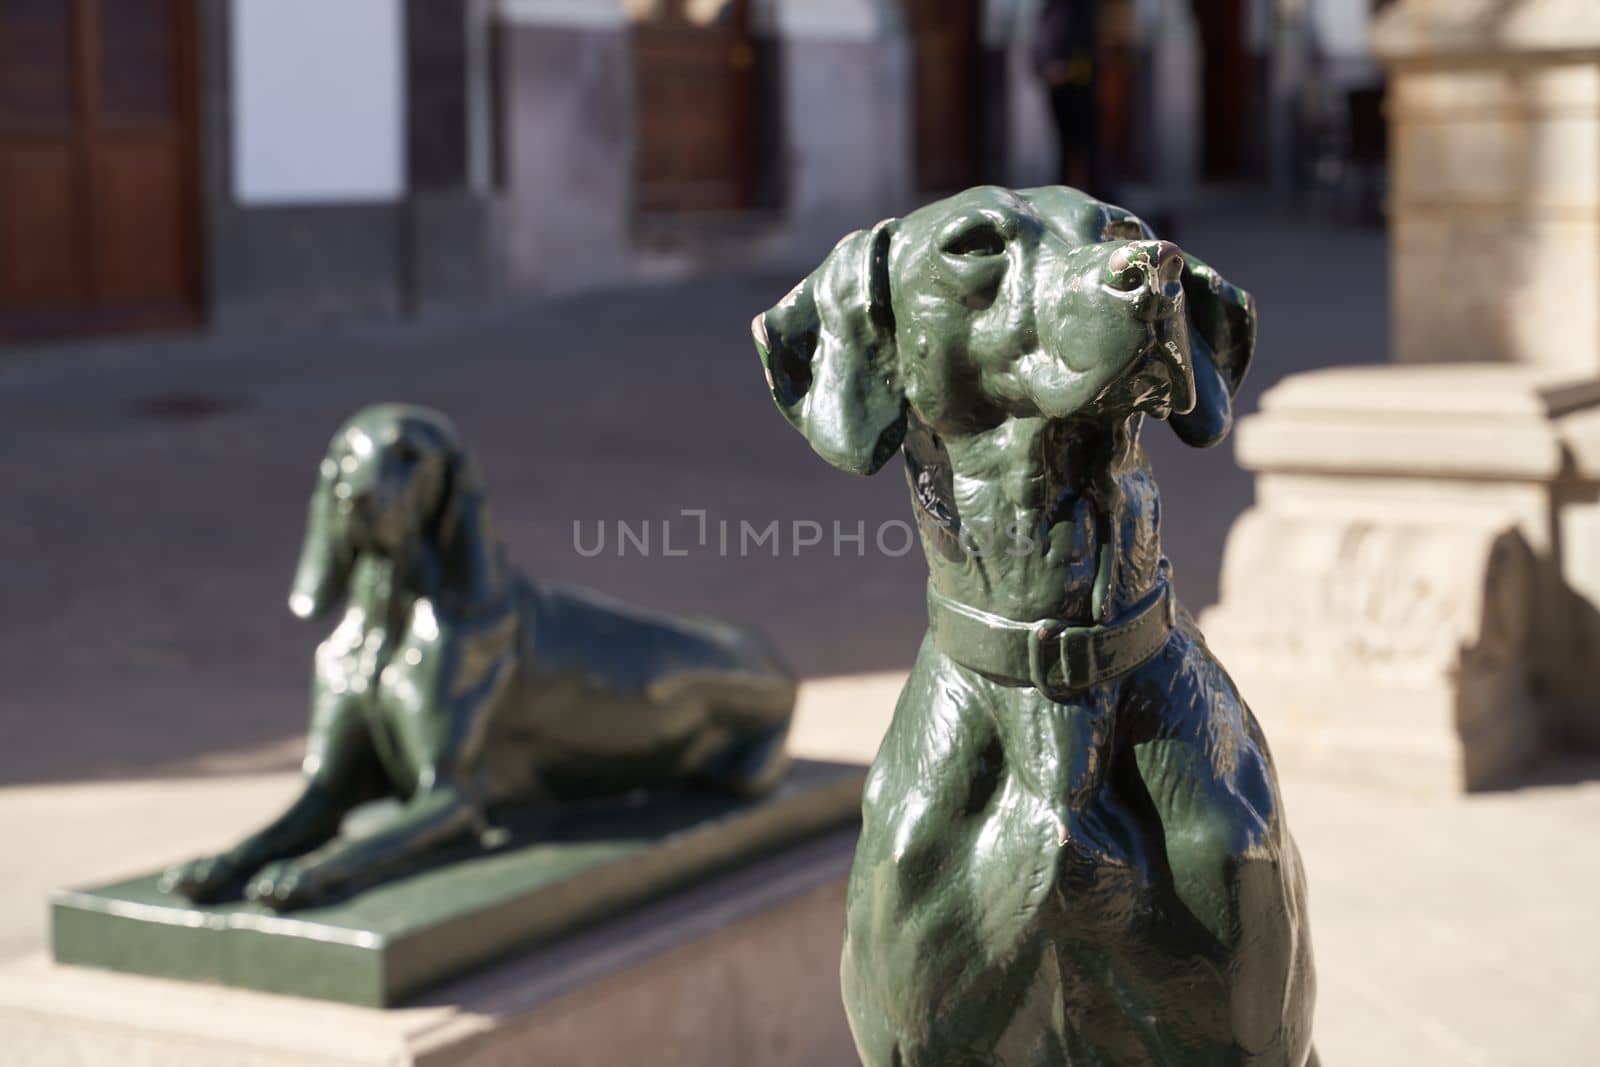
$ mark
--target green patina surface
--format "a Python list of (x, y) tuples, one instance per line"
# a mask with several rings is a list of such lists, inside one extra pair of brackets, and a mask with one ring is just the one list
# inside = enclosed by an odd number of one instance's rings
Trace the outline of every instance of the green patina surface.
[(1314, 978), (1303, 869), (1287, 823), (1266, 741), (1249, 708), (1172, 595), (1153, 470), (1139, 442), (1145, 422), (1164, 422), (1189, 446), (1218, 444), (1233, 422), (1233, 399), (1255, 351), (1252, 298), (1123, 210), (1064, 186), (1016, 191), (982, 186), (845, 237), (811, 275), (753, 323), (755, 338), (777, 408), (825, 461), (856, 474), (873, 474), (900, 453), (930, 575), (931, 624), (868, 777), (859, 841), (849, 885), (842, 969), (843, 1001), (864, 1067), (1311, 1067)]
[(285, 915), (243, 900), (204, 907), (160, 891), (156, 873), (91, 889), (60, 891), (52, 902), (52, 941), (58, 962), (384, 1007), (471, 969), (617, 914), (706, 877), (857, 820), (863, 771), (851, 766), (800, 761), (780, 788), (759, 800), (742, 800), (707, 792), (582, 807), (499, 820), (508, 838), (494, 848), (464, 847), (442, 854), (429, 867), (339, 901)]
[[(282, 913), (320, 905), (383, 881), (476, 836), (488, 813), (531, 804), (584, 806), (638, 791), (710, 786), (736, 796), (762, 795), (783, 779), (796, 682), (767, 640), (748, 628), (708, 619), (683, 619), (632, 607), (593, 592), (530, 580), (515, 570), (495, 535), (478, 470), (451, 421), (439, 411), (403, 404), (375, 404), (354, 413), (334, 436), (318, 473), (289, 607), (302, 618), (339, 618), (314, 655), (303, 790), (277, 816), (220, 853), (192, 858), (166, 871), (160, 887), (202, 905), (243, 896)], [(400, 801), (365, 836), (339, 835), (348, 814), (380, 798)]]

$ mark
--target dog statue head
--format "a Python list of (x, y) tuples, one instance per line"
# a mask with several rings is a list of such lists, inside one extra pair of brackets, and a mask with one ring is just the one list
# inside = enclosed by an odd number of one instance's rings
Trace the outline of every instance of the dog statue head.
[(776, 405), (826, 460), (853, 473), (872, 474), (900, 448), (910, 413), (945, 437), (979, 431), (1014, 417), (1121, 420), (1139, 411), (1167, 419), (1182, 440), (1200, 448), (1220, 442), (1232, 425), (1232, 398), (1249, 367), (1256, 324), (1250, 297), (1168, 242), (1160, 241), (1139, 218), (1068, 187), (1015, 191), (982, 186), (844, 238), (818, 269), (752, 325)]
[(436, 583), (444, 558), (456, 540), (476, 534), (467, 528), (481, 504), (480, 482), (451, 422), (439, 412), (416, 406), (383, 403), (360, 410), (339, 428), (321, 464), (309, 511), (307, 530), (289, 601), (295, 615), (308, 619), (322, 616), (343, 599), (354, 563), (362, 554), (389, 558), (424, 586)]

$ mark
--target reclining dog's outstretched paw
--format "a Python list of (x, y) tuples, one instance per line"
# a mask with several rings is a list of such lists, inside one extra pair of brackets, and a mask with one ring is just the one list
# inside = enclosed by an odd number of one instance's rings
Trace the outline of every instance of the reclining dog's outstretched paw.
[(312, 870), (291, 861), (281, 861), (264, 867), (248, 885), (244, 893), (250, 901), (278, 911), (287, 911), (308, 906), (323, 894), (324, 888)]
[(158, 885), (162, 892), (179, 894), (197, 903), (213, 903), (224, 898), (237, 883), (243, 873), (236, 861), (225, 854), (197, 858), (170, 868), (163, 872)]

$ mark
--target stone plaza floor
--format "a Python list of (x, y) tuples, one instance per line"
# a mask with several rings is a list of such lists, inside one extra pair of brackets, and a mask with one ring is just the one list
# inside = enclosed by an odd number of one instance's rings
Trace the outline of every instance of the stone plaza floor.
[[(897, 464), (870, 480), (828, 469), (770, 407), (746, 325), (799, 279), (800, 270), (682, 282), (398, 323), (243, 337), (202, 337), (0, 351), (0, 845), (0, 957), (39, 949), (48, 888), (135, 871), (219, 844), (271, 809), (291, 788), (304, 716), (309, 656), (321, 630), (295, 622), (283, 607), (317, 461), (335, 426), (358, 405), (380, 400), (423, 401), (452, 413), (481, 460), (500, 535), (523, 568), (543, 578), (594, 586), (640, 604), (761, 624), (807, 680), (797, 746), (809, 754), (869, 760), (924, 625), (920, 552), (902, 552), (907, 503)], [(1589, 1063), (1600, 1040), (1599, 764), (1552, 764), (1516, 790), (1457, 799), (1422, 798), (1299, 779), (1284, 782), (1290, 816), (1308, 866), (1320, 976), (1319, 1045), (1329, 1066)], [(1263, 319), (1256, 366), (1240, 402), (1249, 411), (1261, 389), (1294, 370), (1383, 359), (1387, 332), (1383, 234), (1340, 230), (1234, 202), (1187, 220), (1177, 238), (1257, 296)], [(1182, 596), (1195, 611), (1214, 599), (1223, 536), (1252, 493), (1227, 449), (1191, 453), (1155, 424), (1145, 434), (1163, 489), (1164, 535)]]

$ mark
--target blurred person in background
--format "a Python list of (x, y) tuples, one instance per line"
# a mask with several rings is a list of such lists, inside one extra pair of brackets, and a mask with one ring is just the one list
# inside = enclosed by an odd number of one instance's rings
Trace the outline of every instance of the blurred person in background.
[(1096, 53), (1098, 0), (1044, 0), (1038, 19), (1033, 50), (1034, 68), (1046, 87), (1056, 128), (1060, 153), (1060, 181), (1101, 196), (1098, 154), (1099, 126)]

